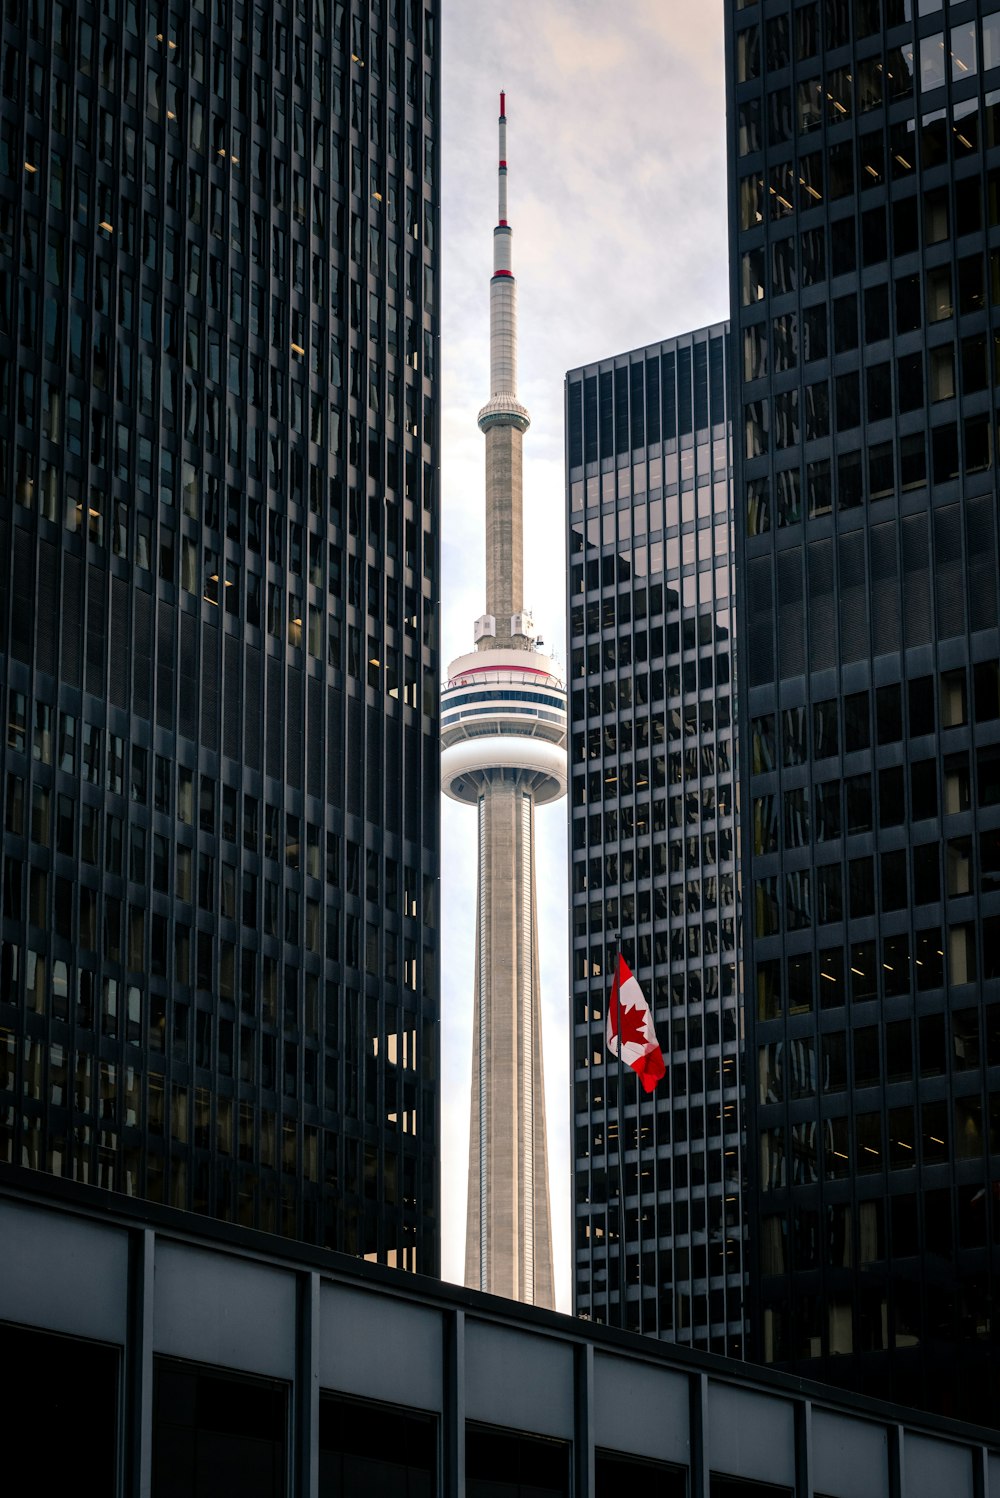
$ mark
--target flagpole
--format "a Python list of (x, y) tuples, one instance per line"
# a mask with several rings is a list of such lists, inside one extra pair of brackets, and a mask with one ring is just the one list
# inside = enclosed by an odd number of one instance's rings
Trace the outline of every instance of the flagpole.
[[(635, 976), (622, 955), (620, 931), (612, 934), (616, 949), (614, 976), (608, 1001), (606, 1043), (609, 1050), (614, 1046), (618, 1061), (618, 1105), (617, 1109), (619, 1201), (618, 1252), (619, 1321), (622, 1330), (626, 1328), (627, 1261), (624, 1255), (626, 1228), (625, 1116), (623, 1034), (623, 990), (628, 993), (629, 1041), (636, 1053), (629, 1063), (636, 1076), (637, 1199), (640, 1193), (638, 1167), (641, 1103), (640, 1082), (645, 1091), (652, 1092), (666, 1072), (662, 1049), (656, 1036), (652, 1009)], [(609, 1321), (610, 1317), (611, 1288), (609, 1278), (608, 1291)], [(607, 1076), (607, 1090), (611, 1086)]]
[(639, 1309), (638, 1330), (643, 1331), (643, 1314), (642, 1310), (643, 1290), (642, 1220), (641, 1188), (641, 1115), (642, 1089), (638, 1072), (635, 1072), (636, 1107), (636, 1160), (637, 1182), (637, 1258)]
[[(625, 1247), (625, 1200), (626, 1192), (624, 1150), (624, 1070), (622, 1050), (621, 1019), (621, 996), (619, 988), (617, 995), (618, 1008), (617, 1019), (617, 1035), (618, 1087), (617, 1091), (618, 1123), (619, 1211), (618, 1265), (619, 1323), (622, 1330), (626, 1329), (626, 1318)], [(618, 983), (621, 948), (620, 933), (615, 932), (616, 949), (614, 983)]]

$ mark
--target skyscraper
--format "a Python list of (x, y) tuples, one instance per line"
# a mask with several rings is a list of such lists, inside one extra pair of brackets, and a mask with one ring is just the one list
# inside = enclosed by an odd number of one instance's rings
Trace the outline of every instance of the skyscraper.
[(727, 6), (731, 202), (738, 658), (742, 664), (742, 834), (748, 1053), (748, 1164), (752, 1174), (751, 1320), (756, 1354), (771, 1363), (974, 1418), (995, 1418), (1000, 1383), (994, 1324), (1000, 1237), (1000, 723), (995, 422), (1000, 21), (987, 5), (898, 0)]
[[(626, 1326), (738, 1356), (742, 1354), (744, 1261), (740, 1104), (742, 1019), (736, 946), (738, 918), (733, 692), (730, 435), (726, 393), (727, 326), (721, 324), (568, 372), (566, 385), (571, 771), (570, 879), (573, 1067), (575, 1308), (580, 1315), (620, 1324), (619, 1254), (625, 1252)], [(651, 1003), (668, 1073), (648, 1100), (626, 1072), (620, 1100), (618, 1067), (605, 1050), (604, 1027), (618, 932), (625, 955)], [(624, 1120), (624, 1237), (622, 1241), (618, 1130)]]
[(475, 651), (452, 661), (442, 699), (442, 787), (450, 796), (476, 808), (478, 819), (478, 863), (473, 1067), (465, 1278), (468, 1285), (520, 1300), (553, 1307), (554, 1298), (541, 1038), (540, 980), (537, 941), (534, 808), (566, 793), (565, 693), (557, 664), (543, 653), (523, 599), (522, 438), (529, 425), (529, 414), (517, 398), (516, 287), (511, 266), (512, 231), (508, 221), (505, 95), (500, 95), (497, 226), (494, 230), (494, 272), (490, 285), (490, 398), (477, 417), (486, 442), (486, 612), (475, 624)]
[(438, 7), (297, 0), (295, 4), (104, 2), (11, 9), (4, 15), (0, 187), (0, 678), (4, 695), (2, 944), (0, 955), (0, 1159), (432, 1273), (438, 1271), (436, 886), (438, 863), (437, 559)]

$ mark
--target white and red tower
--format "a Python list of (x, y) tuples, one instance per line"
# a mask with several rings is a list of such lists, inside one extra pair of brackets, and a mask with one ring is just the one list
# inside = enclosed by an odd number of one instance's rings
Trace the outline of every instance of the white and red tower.
[(468, 1286), (527, 1302), (554, 1307), (550, 1213), (542, 1063), (540, 991), (535, 888), (534, 808), (566, 794), (566, 696), (558, 665), (537, 648), (533, 621), (523, 602), (522, 442), (531, 419), (517, 398), (516, 287), (511, 264), (512, 232), (508, 222), (505, 95), (501, 92), (499, 127), (499, 213), (494, 235), (494, 270), (490, 287), (491, 393), (477, 420), (486, 442), (486, 611), (475, 623), (475, 650), (452, 661), (441, 702), (443, 791), (478, 810), (478, 866), (472, 1098), (465, 1279)]

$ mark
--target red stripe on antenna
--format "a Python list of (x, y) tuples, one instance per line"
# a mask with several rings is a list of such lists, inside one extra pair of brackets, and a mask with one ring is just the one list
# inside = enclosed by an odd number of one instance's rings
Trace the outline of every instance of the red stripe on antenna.
[(505, 91), (500, 91), (500, 117), (505, 118)]

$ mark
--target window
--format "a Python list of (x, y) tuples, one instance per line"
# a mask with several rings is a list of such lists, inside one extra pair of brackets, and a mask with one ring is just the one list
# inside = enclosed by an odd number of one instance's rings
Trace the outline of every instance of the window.
[(349, 1498), (364, 1498), (375, 1492), (396, 1492), (417, 1495), (432, 1494), (436, 1489), (437, 1422), (434, 1417), (371, 1402), (321, 1394), (319, 1408), (320, 1494)]
[(887, 361), (867, 367), (866, 376), (867, 398), (867, 418), (870, 423), (891, 418), (893, 405), (892, 395), (891, 366)]
[(468, 1424), (466, 1428), (466, 1491), (469, 1498), (569, 1498), (569, 1448), (565, 1443), (528, 1436), (494, 1427)]
[[(33, 1451), (33, 1478), (45, 1492), (70, 1491), (79, 1481), (79, 1452), (88, 1450), (88, 1483), (94, 1483), (94, 1491), (113, 1492), (116, 1486), (119, 1359), (119, 1350), (78, 1339), (0, 1325), (0, 1356), (5, 1366), (19, 1368), (20, 1374), (5, 1395), (5, 1421), (10, 1420)], [(51, 1368), (58, 1363), (74, 1396), (60, 1403), (60, 1439), (53, 1440), (51, 1406), (46, 1410), (33, 1393), (50, 1375)]]
[(277, 1498), (285, 1492), (287, 1391), (283, 1384), (188, 1366), (158, 1356), (154, 1363), (153, 1460), (158, 1482), (164, 1491), (199, 1491), (219, 1482), (218, 1473), (253, 1473), (253, 1492), (261, 1498)]
[(836, 376), (834, 381), (836, 430), (840, 432), (849, 430), (859, 425), (861, 418), (860, 391), (858, 373), (851, 371), (845, 374)]
[(756, 249), (743, 254), (741, 265), (741, 305), (748, 306), (762, 300), (765, 296), (764, 273), (764, 250)]
[(949, 978), (952, 985), (966, 984), (976, 980), (976, 958), (975, 929), (972, 923), (950, 926), (948, 933), (948, 950)]
[[(916, 844), (912, 851), (914, 903), (923, 904), (936, 903), (940, 897), (940, 871), (938, 851), (938, 845)], [(918, 955), (918, 967), (921, 960)]]
[(755, 24), (737, 34), (737, 81), (741, 83), (757, 78), (760, 72), (760, 33), (759, 26)]
[(942, 988), (944, 979), (943, 970), (944, 955), (941, 932), (937, 929), (917, 931), (915, 943), (915, 961), (917, 988), (922, 992)]
[(968, 22), (950, 27), (950, 69), (952, 81), (957, 81), (975, 74), (978, 66), (975, 23)]
[(802, 314), (802, 348), (804, 362), (810, 362), (827, 357), (827, 324), (825, 303), (804, 308)]
[(930, 395), (932, 402), (952, 399), (955, 395), (955, 360), (953, 347), (950, 343), (929, 349), (929, 373)]
[(875, 1172), (882, 1168), (881, 1119), (879, 1113), (861, 1113), (856, 1117), (856, 1169), (859, 1174)]
[[(710, 1477), (710, 1498), (791, 1498), (791, 1490), (768, 1483), (761, 1483), (712, 1473)], [(775, 1354), (780, 1357), (785, 1354)]]
[(895, 850), (881, 853), (881, 907), (884, 912), (902, 909), (907, 905), (907, 875), (906, 870), (907, 856), (905, 850)]
[(620, 1495), (642, 1491), (654, 1492), (661, 1498), (683, 1498), (687, 1491), (687, 1480), (685, 1471), (664, 1464), (614, 1452), (597, 1450), (595, 1454), (595, 1498), (620, 1498)]
[(782, 728), (783, 762), (785, 766), (793, 766), (805, 763), (808, 755), (808, 720), (806, 708), (789, 708), (782, 711)]
[(879, 771), (878, 784), (879, 828), (886, 828), (901, 825), (905, 819), (905, 805), (903, 771), (901, 767), (891, 767)]
[(876, 997), (878, 993), (875, 946), (873, 942), (861, 942), (853, 945), (850, 949), (851, 997), (853, 1003), (862, 1002)]
[(883, 745), (898, 742), (902, 736), (901, 690), (897, 684), (884, 687), (878, 688), (876, 694), (876, 713), (877, 743)]
[(775, 725), (773, 713), (753, 719), (752, 732), (752, 767), (755, 774), (767, 772), (776, 766), (775, 742)]
[(822, 1060), (821, 1083), (823, 1092), (829, 1093), (844, 1092), (847, 1086), (847, 1071), (845, 1037), (844, 1031), (823, 1034), (822, 1041)]
[(871, 779), (868, 774), (847, 777), (845, 784), (846, 793), (847, 825), (846, 830), (849, 835), (869, 831), (872, 827), (872, 800)]
[(989, 661), (974, 666), (975, 717), (977, 722), (991, 721), (1000, 716), (1000, 674), (997, 661)]
[(82, 748), (83, 758), (83, 780), (95, 784), (100, 782), (101, 750), (101, 730), (92, 724), (84, 723), (83, 728)]
[(935, 760), (922, 760), (911, 763), (911, 796), (912, 820), (918, 821), (937, 816), (938, 807), (937, 786), (937, 766)]
[(888, 1023), (885, 1027), (885, 1080), (890, 1082), (908, 1080), (913, 1076), (913, 1062), (911, 1021), (907, 1019)]
[(927, 1165), (944, 1162), (948, 1159), (948, 1105), (943, 1102), (924, 1102), (921, 1107), (923, 1163)]
[(761, 149), (760, 105), (758, 100), (751, 100), (740, 105), (739, 114), (739, 155), (743, 156)]
[(966, 676), (964, 669), (942, 673), (940, 687), (941, 728), (945, 729), (967, 723)]
[(766, 328), (759, 324), (744, 330), (744, 378), (749, 381), (767, 374), (767, 345)]

